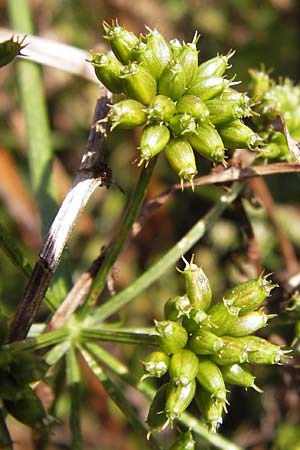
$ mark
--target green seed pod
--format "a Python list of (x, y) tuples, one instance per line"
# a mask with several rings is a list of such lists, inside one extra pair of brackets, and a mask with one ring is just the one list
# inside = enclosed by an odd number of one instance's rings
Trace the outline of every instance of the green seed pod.
[(224, 345), (221, 350), (217, 353), (210, 356), (213, 361), (217, 364), (221, 366), (233, 364), (241, 364), (249, 361), (248, 357), (249, 355), (248, 349), (245, 343), (239, 340), (243, 338), (240, 338), (228, 336), (223, 336), (222, 338)]
[(210, 122), (214, 125), (222, 125), (226, 123), (230, 122), (243, 117), (251, 117), (252, 113), (250, 105), (246, 106), (241, 105), (236, 101), (228, 101), (227, 99), (219, 98), (213, 98), (215, 99), (207, 100), (206, 104), (210, 112), (209, 117)]
[(164, 125), (150, 124), (143, 129), (140, 140), (140, 146), (138, 147), (140, 154), (140, 158), (139, 165), (144, 163), (148, 164), (151, 158), (152, 158), (163, 150), (167, 144), (170, 138), (170, 132), (168, 128)]
[(157, 59), (160, 63), (161, 67), (161, 73), (165, 67), (171, 59), (172, 55), (171, 50), (164, 37), (159, 31), (155, 29), (151, 30), (150, 28), (146, 26), (148, 33), (145, 37), (145, 41), (148, 47), (152, 49), (154, 54), (156, 55)]
[(251, 374), (248, 368), (244, 365), (236, 364), (231, 364), (233, 365), (222, 366), (221, 371), (225, 382), (230, 384), (247, 388), (252, 388), (261, 393), (263, 391), (254, 384), (255, 376)]
[(144, 105), (148, 105), (152, 99), (156, 94), (156, 82), (154, 78), (143, 66), (139, 65), (135, 62), (131, 62), (127, 65), (122, 68), (120, 73), (120, 77), (123, 81), (123, 85), (126, 92), (128, 96), (144, 104)]
[(193, 95), (185, 95), (178, 99), (176, 105), (176, 109), (178, 113), (184, 113), (188, 114), (198, 121), (203, 121), (207, 120), (209, 115), (209, 111), (206, 105), (200, 98)]
[(184, 317), (182, 323), (184, 327), (189, 333), (193, 333), (198, 331), (200, 327), (204, 325), (204, 324), (209, 326), (209, 323), (207, 325), (208, 317), (207, 315), (204, 311), (200, 310), (197, 310), (193, 309), (190, 314), (189, 317)]
[(275, 315), (269, 315), (265, 314), (262, 308), (257, 311), (251, 311), (248, 313), (237, 317), (235, 321), (232, 325), (230, 329), (230, 335), (236, 337), (245, 336), (251, 334), (260, 329), (266, 326), (269, 319), (277, 316)]
[(112, 21), (112, 25), (110, 25), (104, 21), (103, 26), (105, 33), (104, 38), (108, 40), (113, 51), (116, 56), (123, 64), (127, 64), (131, 59), (131, 54), (133, 47), (137, 44), (138, 40), (134, 33), (130, 32), (125, 28), (119, 25), (117, 21)]
[(176, 59), (181, 50), (182, 46), (182, 43), (176, 38), (174, 39), (173, 39), (169, 42), (169, 46), (171, 50), (172, 54), (172, 58), (170, 59)]
[(176, 137), (181, 137), (188, 136), (193, 133), (194, 133), (197, 127), (197, 123), (193, 117), (186, 113), (182, 114), (179, 114), (175, 115), (170, 119), (169, 126), (175, 138)]
[(251, 78), (250, 85), (251, 93), (253, 97), (254, 97), (256, 101), (262, 99), (266, 93), (270, 90), (271, 84), (271, 80), (269, 76), (266, 72), (252, 69), (250, 69), (249, 72)]
[(254, 364), (265, 364), (267, 365), (280, 364), (283, 356), (288, 352), (281, 349), (280, 346), (273, 344), (266, 340), (260, 337), (256, 336), (246, 336), (242, 337), (236, 338), (247, 350), (248, 354), (248, 359), (249, 363)]
[(198, 53), (196, 45), (199, 39), (200, 35), (196, 33), (191, 43), (183, 44), (180, 49), (177, 56), (178, 61), (182, 65), (186, 80), (186, 86), (188, 86), (194, 77), (197, 71), (198, 65)]
[(162, 95), (168, 96), (175, 101), (179, 99), (184, 93), (186, 88), (186, 80), (182, 65), (176, 60), (171, 60), (165, 67), (158, 81), (158, 90), (159, 94), (164, 94)]
[(167, 320), (165, 321), (155, 321), (155, 329), (159, 336), (159, 343), (164, 351), (168, 354), (172, 354), (177, 352), (183, 348), (184, 348), (188, 340), (188, 335), (186, 330), (178, 323), (174, 321)]
[(224, 400), (219, 400), (212, 397), (210, 393), (204, 389), (199, 385), (198, 385), (196, 390), (195, 399), (197, 405), (207, 425), (210, 432), (215, 433), (223, 421), (222, 417), (223, 413), (223, 408), (226, 412), (226, 404)]
[(235, 120), (219, 127), (218, 126), (218, 131), (221, 137), (224, 144), (227, 148), (248, 148), (252, 150), (254, 149), (263, 142), (262, 138), (240, 120)]
[(141, 381), (149, 377), (154, 377), (159, 378), (165, 374), (168, 371), (170, 359), (168, 355), (164, 352), (160, 351), (154, 351), (148, 355), (142, 363), (144, 366), (146, 373), (142, 376)]
[(197, 173), (197, 170), (195, 158), (193, 150), (191, 146), (185, 139), (179, 138), (171, 138), (168, 144), (165, 149), (165, 153), (168, 160), (170, 164), (175, 171), (179, 176), (181, 180), (182, 188), (183, 190), (183, 182), (186, 181), (192, 182), (193, 179)]
[(185, 93), (187, 95), (193, 95), (198, 97), (205, 102), (208, 100), (220, 95), (222, 92), (232, 84), (232, 81), (223, 78), (218, 76), (210, 76), (206, 77), (198, 77), (194, 78), (188, 87)]
[(225, 165), (225, 150), (223, 142), (217, 130), (213, 126), (208, 123), (203, 123), (197, 127), (196, 131), (188, 137), (188, 140), (196, 152), (197, 152), (201, 155), (211, 160), (216, 164), (221, 163)]
[(169, 423), (169, 419), (165, 412), (165, 407), (166, 397), (169, 385), (169, 383), (166, 383), (159, 388), (156, 393), (151, 403), (146, 421), (149, 429), (149, 435), (153, 431), (162, 431), (167, 427)]
[(1, 408), (0, 411), (0, 448), (6, 450), (13, 450), (13, 444), (7, 427), (5, 421), (5, 414), (3, 408)]
[(191, 431), (188, 431), (184, 433), (181, 433), (180, 437), (173, 443), (169, 449), (170, 450), (195, 450), (195, 442), (192, 435)]
[(261, 275), (258, 279), (250, 280), (242, 283), (230, 289), (225, 293), (224, 300), (229, 308), (230, 307), (239, 308), (239, 315), (243, 315), (260, 307), (264, 301), (269, 295), (271, 291), (276, 285), (275, 285), (265, 277)]
[(172, 355), (170, 361), (169, 370), (169, 374), (172, 382), (173, 382), (177, 385), (186, 385), (190, 383), (194, 379), (195, 379), (199, 369), (198, 357), (191, 350), (183, 349), (178, 352)]
[(209, 307), (211, 303), (212, 297), (212, 291), (208, 279), (205, 274), (202, 268), (197, 266), (193, 261), (194, 257), (192, 257), (190, 263), (184, 259), (186, 265), (183, 271), (181, 272), (185, 279), (185, 284), (186, 292), (195, 310), (199, 310), (206, 311)]
[(221, 94), (220, 98), (224, 101), (232, 102), (236, 103), (240, 106), (245, 107), (249, 107), (249, 109), (251, 105), (251, 101), (250, 97), (248, 97), (246, 93), (242, 92), (240, 92), (232, 88), (228, 88)]
[(208, 323), (211, 329), (217, 336), (221, 336), (225, 334), (230, 332), (232, 326), (235, 322), (238, 316), (239, 312), (239, 308), (229, 305), (224, 301), (217, 303), (210, 307), (207, 312), (208, 318)]
[(48, 419), (47, 415), (42, 403), (32, 389), (28, 387), (23, 389), (21, 398), (14, 400), (3, 400), (4, 406), (8, 413), (12, 415), (16, 419), (24, 424), (36, 429), (44, 426)]
[(192, 306), (190, 301), (186, 294), (183, 296), (178, 296), (172, 297), (168, 299), (164, 306), (164, 316), (166, 320), (170, 320), (175, 321), (181, 318), (187, 316), (188, 318), (192, 310)]
[(140, 38), (138, 42), (132, 50), (131, 55), (131, 60), (136, 62), (140, 64), (157, 80), (161, 73), (161, 64), (153, 50), (153, 48), (151, 47)]
[(206, 357), (199, 357), (199, 370), (196, 378), (199, 383), (204, 389), (210, 393), (212, 397), (219, 400), (224, 401), (226, 400), (226, 389), (223, 377), (220, 368), (210, 359)]
[(150, 123), (151, 121), (155, 122), (161, 122), (168, 123), (175, 113), (176, 109), (174, 102), (168, 97), (163, 95), (156, 95), (151, 101), (148, 107), (144, 110), (147, 115), (147, 119)]
[(13, 61), (15, 57), (19, 55), (23, 56), (21, 52), (21, 50), (27, 46), (27, 44), (23, 45), (22, 45), (26, 37), (25, 35), (21, 40), (20, 40), (13, 35), (10, 39), (0, 42), (0, 67), (2, 67)]
[(217, 353), (223, 348), (224, 344), (222, 338), (217, 336), (210, 331), (204, 328), (201, 328), (193, 334), (189, 339), (188, 343), (188, 347), (195, 353), (199, 355), (208, 355), (212, 354)]
[(115, 56), (112, 52), (106, 54), (102, 53), (98, 53), (92, 52), (92, 58), (91, 63), (94, 67), (95, 73), (97, 77), (106, 88), (113, 93), (122, 93), (124, 89), (123, 87), (123, 83), (120, 77), (120, 72), (123, 66), (120, 62)]
[(189, 384), (185, 385), (177, 384), (171, 382), (168, 389), (166, 399), (165, 409), (167, 417), (170, 418), (171, 424), (175, 418), (180, 418), (181, 414), (185, 411), (193, 399), (195, 394), (196, 386), (196, 382), (194, 378)]
[[(4, 344), (6, 341), (8, 337), (8, 317), (2, 314), (1, 309), (0, 311), (0, 345)], [(0, 364), (1, 366), (1, 362)]]
[(222, 77), (227, 68), (229, 68), (228, 62), (231, 57), (235, 54), (235, 51), (231, 50), (226, 54), (228, 55), (217, 55), (217, 56), (206, 61), (200, 64), (197, 70), (197, 77)]
[(111, 131), (118, 127), (128, 129), (140, 126), (146, 123), (147, 117), (146, 113), (144, 111), (144, 105), (137, 101), (132, 99), (127, 99), (116, 103), (110, 106), (110, 110), (107, 116), (112, 125), (111, 127)]

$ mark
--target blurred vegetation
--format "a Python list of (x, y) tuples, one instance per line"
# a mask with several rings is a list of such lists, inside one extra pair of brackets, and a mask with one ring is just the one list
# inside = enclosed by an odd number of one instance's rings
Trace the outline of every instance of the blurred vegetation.
[[(248, 68), (258, 68), (263, 64), (273, 77), (289, 77), (298, 83), (300, 74), (299, 44), (300, 40), (300, 4), (295, 0), (228, 0), (224, 2), (213, 0), (146, 0), (142, 1), (124, 0), (31, 0), (30, 4), (35, 34), (88, 50), (103, 46), (101, 22), (118, 18), (120, 23), (136, 33), (144, 33), (144, 24), (157, 28), (170, 39), (176, 37), (189, 41), (197, 29), (200, 33), (200, 61), (235, 48), (231, 72), (242, 82), (241, 89), (247, 90)], [(0, 220), (23, 250), (32, 265), (42, 242), (39, 213), (35, 197), (31, 191), (24, 120), (20, 106), (15, 63), (0, 70)], [(258, 450), (299, 450), (300, 403), (299, 398), (299, 373), (291, 367), (274, 368), (262, 367), (259, 374), (264, 395), (233, 389), (228, 416), (220, 432), (245, 449)], [(74, 281), (99, 254), (102, 247), (109, 243), (140, 171), (132, 162), (136, 157), (137, 136), (134, 132), (118, 131), (110, 136), (106, 144), (106, 161), (113, 171), (113, 179), (118, 184), (107, 191), (100, 189), (93, 196), (77, 226), (65, 252)], [(53, 172), (59, 204), (70, 186), (86, 143), (97, 94), (97, 86), (89, 81), (43, 66), (43, 78), (51, 129), (51, 141), (55, 154)], [(190, 228), (214, 203), (221, 187), (205, 186), (192, 191), (178, 192), (146, 222), (142, 232), (129, 242), (118, 260), (114, 273), (115, 289), (119, 290), (127, 286), (183, 236)], [(221, 296), (225, 288), (241, 280), (251, 272), (245, 253), (245, 239), (236, 210), (230, 208), (191, 252), (196, 254), (196, 262), (204, 268), (216, 296)], [(143, 445), (91, 374), (87, 370), (83, 398), (85, 449), (122, 450), (140, 449)], [(281, 174), (266, 178), (281, 223), (299, 257), (300, 194), (299, 174)], [(121, 319), (129, 326), (151, 326), (153, 317), (161, 319), (164, 300), (183, 289), (174, 267), (129, 306)], [(249, 204), (247, 208), (258, 240), (265, 272), (284, 274), (285, 262), (267, 211)], [(11, 317), (27, 283), (1, 252), (0, 265), (0, 304), (3, 311)], [(145, 353), (144, 348), (107, 344), (107, 349), (126, 363), (134, 374), (141, 373), (140, 361)], [(147, 197), (151, 198), (178, 181), (163, 159), (158, 161)], [(70, 448), (68, 432), (63, 421), (58, 425), (48, 449)], [(25, 428), (14, 422), (10, 424), (16, 442), (15, 449), (31, 449), (30, 437)], [(294, 336), (292, 328), (280, 326), (279, 319), (269, 330), (276, 341), (290, 345)], [(127, 387), (128, 395), (144, 416), (148, 404)], [(6, 0), (0, 0), (1, 27), (10, 28)], [(61, 396), (58, 409), (62, 418), (68, 416), (68, 398)], [(270, 307), (278, 314), (283, 308), (279, 292)], [(199, 175), (208, 173), (210, 166), (202, 160)], [(207, 445), (198, 441), (198, 449), (208, 449)], [(47, 311), (41, 309), (40, 320), (46, 317)]]

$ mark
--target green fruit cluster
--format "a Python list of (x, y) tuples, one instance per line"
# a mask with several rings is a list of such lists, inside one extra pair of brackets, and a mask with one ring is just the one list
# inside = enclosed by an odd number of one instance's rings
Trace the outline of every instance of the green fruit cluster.
[(228, 61), (235, 52), (231, 51), (226, 55), (220, 55), (199, 64), (196, 44), (200, 36), (196, 33), (191, 43), (181, 42), (175, 39), (168, 42), (159, 31), (147, 28), (148, 33), (144, 36), (136, 36), (116, 22), (111, 25), (104, 23), (105, 39), (109, 41), (112, 50), (105, 54), (92, 52), (92, 61), (97, 77), (113, 94), (125, 94), (125, 98), (112, 105), (108, 118), (111, 124), (111, 129), (144, 126), (141, 135), (139, 148), (140, 158), (139, 164), (147, 165), (152, 158), (164, 150), (169, 162), (182, 181), (192, 182), (197, 170), (194, 151), (216, 163), (225, 164), (225, 148), (234, 148), (239, 147), (255, 149), (263, 140), (250, 128), (244, 124), (242, 118), (252, 116), (250, 100), (247, 95), (236, 91), (229, 86), (236, 83), (224, 77), (224, 73), (229, 66)]
[(262, 304), (275, 286), (263, 276), (240, 284), (227, 291), (221, 301), (212, 304), (212, 291), (208, 280), (203, 270), (194, 263), (192, 259), (181, 272), (185, 279), (185, 295), (169, 298), (164, 307), (165, 320), (154, 323), (160, 349), (149, 354), (143, 362), (145, 370), (143, 378), (169, 376), (169, 380), (160, 387), (151, 404), (147, 420), (149, 431), (161, 430), (181, 416), (194, 398), (203, 418), (211, 431), (215, 432), (222, 421), (223, 412), (226, 412), (228, 385), (235, 385), (262, 391), (255, 385), (255, 377), (249, 370), (248, 364), (261, 365), (279, 364), (286, 351), (262, 338), (252, 335), (258, 330), (266, 326), (269, 319), (275, 316), (265, 314)]
[(269, 74), (262, 70), (250, 70), (251, 81), (250, 84), (250, 90), (253, 102), (255, 105), (254, 109), (257, 114), (253, 116), (253, 121), (260, 133), (262, 137), (267, 144), (260, 149), (259, 155), (264, 158), (269, 159), (279, 159), (288, 161), (292, 159), (285, 137), (281, 132), (270, 129), (269, 126), (280, 113), (283, 117), (288, 130), (293, 139), (300, 141), (300, 86), (293, 84), (291, 80), (285, 79), (278, 82), (270, 78)]

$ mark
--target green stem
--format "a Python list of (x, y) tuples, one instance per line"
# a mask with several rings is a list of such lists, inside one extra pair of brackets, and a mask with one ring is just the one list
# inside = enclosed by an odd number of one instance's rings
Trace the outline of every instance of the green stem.
[[(35, 196), (39, 207), (42, 224), (42, 234), (45, 235), (55, 215), (57, 208), (57, 195), (54, 182), (52, 168), (52, 149), (50, 135), (50, 129), (47, 110), (46, 97), (43, 89), (41, 69), (37, 64), (24, 60), (17, 60), (17, 71), (22, 107), (24, 114), (26, 127), (31, 184)], [(28, 0), (8, 0), (8, 8), (10, 19), (12, 26), (17, 32), (33, 34), (33, 27)], [(55, 282), (54, 288), (60, 296), (65, 296), (68, 287), (63, 284), (70, 280), (69, 272), (66, 267), (61, 266), (60, 273)]]
[(209, 212), (195, 224), (183, 238), (179, 241), (156, 263), (128, 287), (99, 307), (94, 311), (91, 318), (94, 322), (98, 321), (102, 321), (125, 305), (159, 278), (183, 256), (205, 233), (216, 221), (227, 207), (233, 202), (240, 192), (244, 185), (240, 183), (234, 183), (231, 190), (223, 194)]
[(157, 345), (156, 336), (150, 333), (154, 333), (154, 329), (151, 329), (151, 332), (147, 333), (136, 330), (116, 329), (111, 329), (87, 328), (83, 328), (80, 332), (80, 338), (85, 341), (89, 341), (93, 339), (104, 341), (113, 342), (118, 342), (123, 343), (134, 344)]
[(62, 329), (52, 331), (41, 335), (35, 338), (29, 338), (11, 343), (3, 346), (3, 350), (12, 352), (21, 351), (34, 351), (39, 349), (57, 344), (65, 340), (69, 336), (69, 331), (64, 328), (60, 328)]
[[(17, 246), (15, 241), (10, 235), (4, 227), (0, 224), (0, 247), (7, 256), (12, 263), (26, 280), (29, 280), (31, 273), (33, 269), (27, 260), (23, 255), (21, 249)], [(59, 301), (54, 294), (49, 288), (45, 297), (45, 301), (46, 305), (50, 308), (53, 313), (59, 305)]]
[[(156, 392), (154, 388), (146, 381), (141, 382), (131, 375), (125, 365), (114, 357), (111, 353), (109, 353), (101, 347), (93, 343), (86, 343), (84, 346), (95, 359), (101, 361), (116, 374), (130, 385), (142, 392), (147, 398), (151, 400)], [(242, 450), (242, 449), (222, 436), (217, 434), (209, 433), (206, 427), (196, 418), (185, 412), (181, 417), (180, 421), (202, 437), (208, 442), (221, 450)]]
[[(128, 402), (127, 398), (123, 395), (124, 390), (124, 386), (119, 382), (115, 381), (110, 377), (108, 377), (99, 364), (97, 359), (89, 350), (90, 346), (91, 348), (98, 347), (95, 345), (89, 343), (88, 350), (81, 348), (81, 352), (88, 366), (93, 372), (94, 374), (101, 383), (110, 397), (115, 403), (123, 413), (132, 426), (135, 431), (139, 431), (144, 438), (145, 438), (147, 434), (147, 430), (146, 428), (139, 418), (138, 413), (132, 405)], [(151, 437), (149, 442), (154, 450), (163, 450), (159, 444), (155, 438)]]
[[(109, 247), (101, 268), (95, 278), (88, 297), (86, 301), (86, 305), (92, 306), (97, 300), (105, 286), (108, 274), (113, 266), (123, 247), (124, 243), (130, 232), (133, 223), (137, 216), (145, 197), (152, 174), (157, 158), (155, 156), (150, 162), (147, 168), (143, 168), (135, 188), (132, 194), (127, 208), (118, 230), (112, 243)], [(85, 314), (87, 307), (83, 307), (82, 313)]]
[(69, 388), (70, 398), (70, 424), (72, 439), (72, 446), (71, 446), (73, 450), (82, 450), (82, 436), (81, 432), (80, 407), (80, 387), (81, 377), (80, 370), (78, 362), (78, 357), (76, 349), (72, 344), (67, 352), (66, 359), (66, 370), (67, 384)]

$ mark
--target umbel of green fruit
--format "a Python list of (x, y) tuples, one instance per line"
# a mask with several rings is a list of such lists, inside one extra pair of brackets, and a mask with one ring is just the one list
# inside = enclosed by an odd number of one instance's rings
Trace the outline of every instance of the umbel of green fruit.
[(92, 52), (92, 61), (97, 77), (112, 93), (119, 94), (106, 120), (111, 123), (111, 131), (118, 127), (128, 129), (143, 126), (139, 146), (139, 165), (143, 164), (147, 165), (152, 158), (164, 152), (171, 166), (181, 180), (181, 184), (188, 182), (193, 187), (193, 180), (197, 173), (195, 152), (217, 164), (226, 165), (226, 148), (245, 147), (253, 150), (261, 144), (262, 140), (254, 131), (243, 123), (243, 118), (252, 115), (250, 99), (246, 95), (233, 90), (231, 86), (236, 83), (233, 77), (227, 80), (225, 72), (230, 67), (228, 62), (235, 52), (230, 50), (227, 55), (218, 55), (206, 61), (199, 62), (199, 53), (196, 46), (200, 36), (196, 32), (191, 43), (181, 42), (177, 39), (172, 39), (169, 43), (157, 29), (153, 30), (146, 26), (147, 33), (138, 37), (117, 22), (113, 21), (111, 25), (103, 23), (105, 33), (104, 37), (112, 49), (107, 54)]
[[(147, 421), (150, 433), (155, 430), (161, 431), (176, 420), (179, 420), (194, 398), (199, 411), (209, 430), (215, 433), (222, 422), (224, 413), (227, 413), (228, 393), (232, 385), (247, 389), (251, 388), (258, 392), (262, 392), (255, 382), (255, 377), (251, 371), (251, 365), (261, 365), (280, 364), (284, 358), (287, 351), (263, 338), (253, 335), (254, 332), (267, 326), (268, 320), (276, 316), (267, 314), (262, 306), (275, 286), (266, 276), (260, 276), (256, 279), (241, 283), (229, 289), (219, 301), (214, 302), (212, 289), (202, 267), (197, 266), (193, 256), (189, 262), (185, 260), (185, 268), (179, 271), (184, 278), (184, 292), (167, 300), (164, 306), (165, 320), (155, 322), (156, 341), (160, 349), (151, 353), (143, 362), (145, 369), (144, 378), (151, 376), (158, 378), (164, 377), (164, 384), (158, 390), (151, 404)], [(187, 437), (183, 434), (171, 448), (181, 448)], [(165, 381), (168, 375), (169, 380)]]

